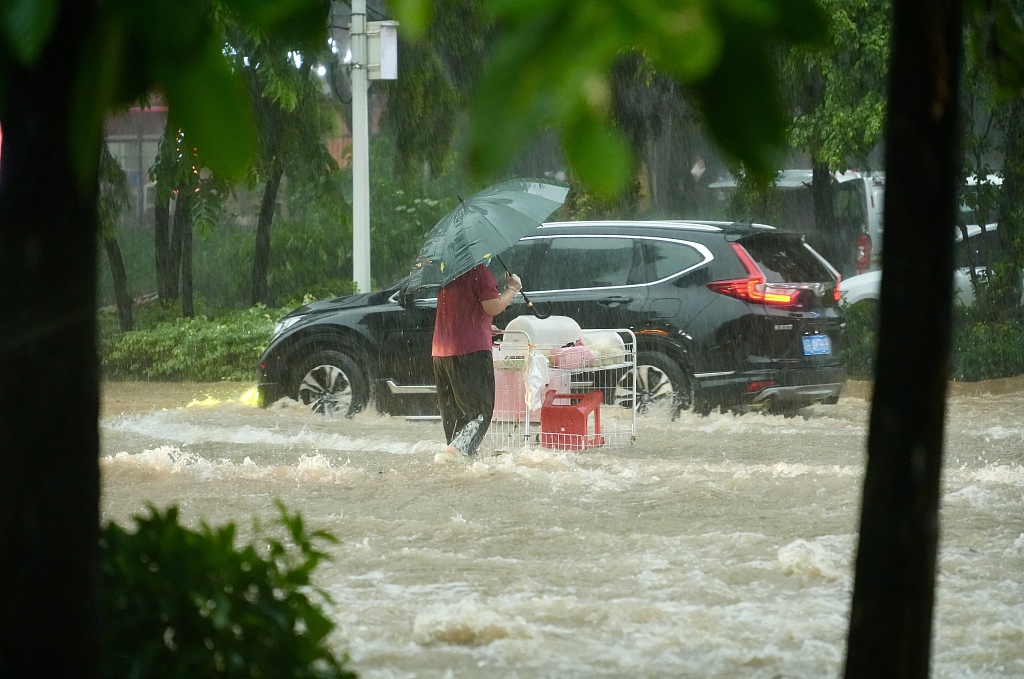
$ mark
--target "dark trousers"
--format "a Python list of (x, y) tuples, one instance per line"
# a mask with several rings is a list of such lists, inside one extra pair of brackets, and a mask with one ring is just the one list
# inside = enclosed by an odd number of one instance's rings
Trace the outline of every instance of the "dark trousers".
[(451, 444), (468, 425), (473, 424), (468, 433), (475, 427), (476, 431), (469, 438), (468, 445), (459, 446), (465, 454), (474, 454), (488, 429), (494, 408), (495, 388), (492, 353), (487, 350), (458, 356), (433, 357), (433, 366), (439, 408), (447, 443)]

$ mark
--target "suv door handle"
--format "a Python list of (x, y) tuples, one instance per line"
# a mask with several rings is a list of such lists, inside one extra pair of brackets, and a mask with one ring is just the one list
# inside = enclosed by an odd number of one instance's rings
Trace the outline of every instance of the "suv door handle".
[(608, 307), (615, 307), (632, 302), (632, 297), (624, 296), (610, 296), (600, 300), (598, 304)]

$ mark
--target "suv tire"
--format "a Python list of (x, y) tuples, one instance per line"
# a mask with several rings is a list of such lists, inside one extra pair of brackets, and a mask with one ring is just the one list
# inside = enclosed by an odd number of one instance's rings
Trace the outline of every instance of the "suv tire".
[(369, 400), (369, 387), (363, 372), (350, 356), (335, 350), (321, 349), (299, 362), (292, 379), (296, 399), (314, 412), (327, 416), (342, 416), (350, 418), (363, 409)]
[(643, 414), (649, 412), (652, 405), (662, 403), (669, 405), (672, 419), (676, 418), (681, 410), (694, 410), (695, 398), (693, 382), (677, 362), (661, 352), (640, 350), (637, 355), (636, 362), (638, 388), (634, 390), (632, 383), (632, 371), (625, 373), (620, 379), (615, 392), (615, 404), (631, 407), (633, 398), (637, 397), (637, 412)]

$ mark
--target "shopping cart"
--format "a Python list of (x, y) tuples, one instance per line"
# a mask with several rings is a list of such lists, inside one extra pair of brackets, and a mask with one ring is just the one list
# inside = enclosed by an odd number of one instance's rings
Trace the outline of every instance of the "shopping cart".
[(533, 333), (520, 330), (505, 330), (494, 343), (495, 408), (488, 434), (489, 443), (497, 452), (532, 446), (570, 450), (584, 450), (633, 444), (636, 439), (636, 402), (630, 385), (636, 385), (636, 337), (630, 329), (582, 329), (578, 340), (557, 344), (536, 342)]

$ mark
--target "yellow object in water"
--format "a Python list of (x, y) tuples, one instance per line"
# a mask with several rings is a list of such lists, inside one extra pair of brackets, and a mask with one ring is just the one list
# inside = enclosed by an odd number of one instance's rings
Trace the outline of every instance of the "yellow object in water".
[[(237, 397), (237, 401), (245, 405), (254, 407), (259, 405), (259, 392), (257, 386), (252, 386), (244, 391)], [(204, 399), (194, 399), (185, 406), (186, 408), (197, 407), (213, 407), (224, 403), (222, 399), (206, 394)]]
[(184, 407), (211, 407), (219, 404), (222, 402), (220, 400), (213, 397), (207, 395), (205, 399), (201, 400), (194, 399)]
[(259, 392), (257, 387), (253, 386), (241, 394), (238, 400), (245, 405), (254, 407), (259, 405)]

